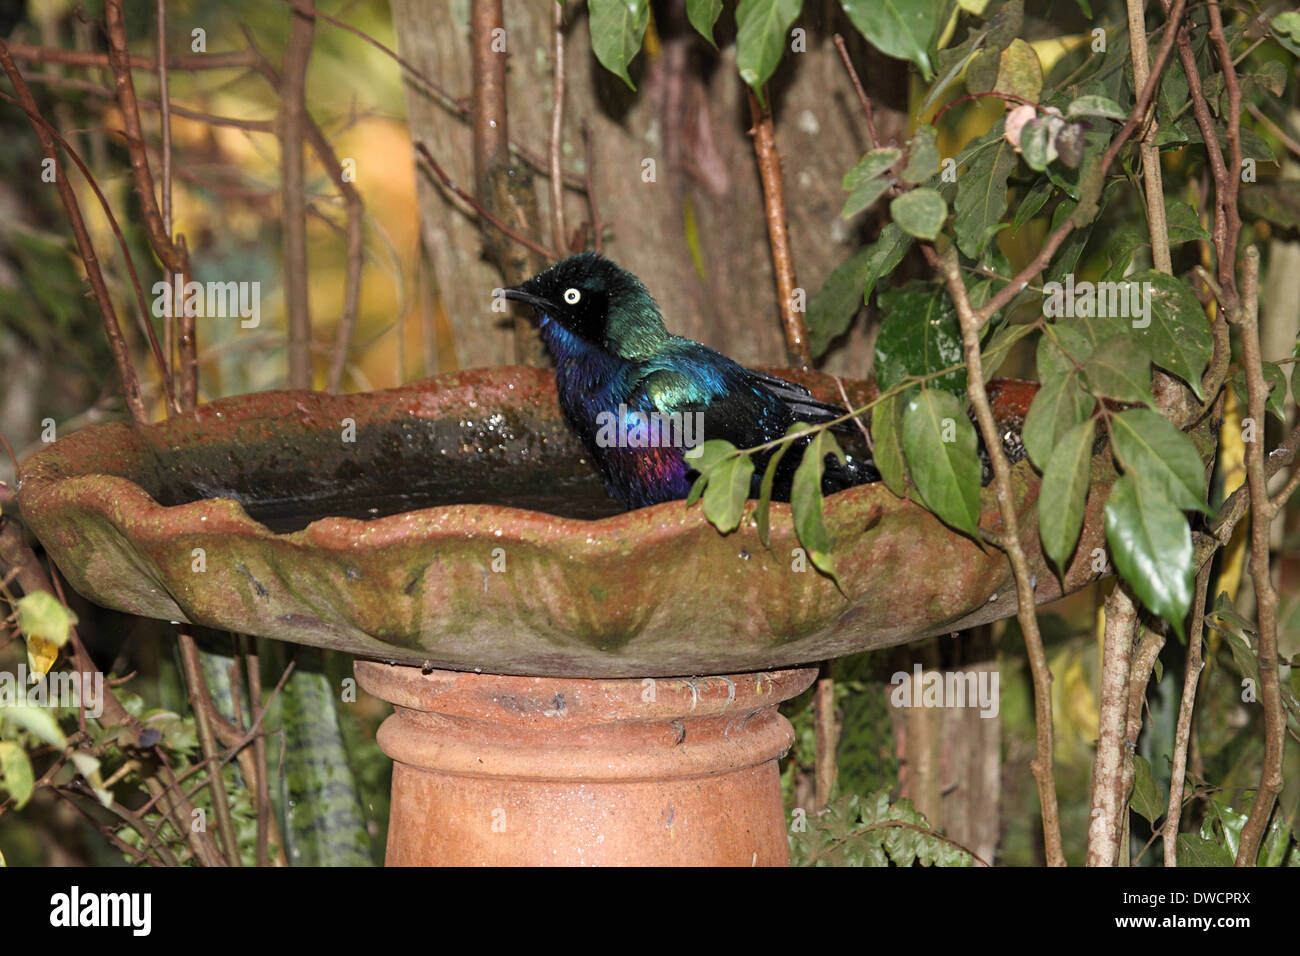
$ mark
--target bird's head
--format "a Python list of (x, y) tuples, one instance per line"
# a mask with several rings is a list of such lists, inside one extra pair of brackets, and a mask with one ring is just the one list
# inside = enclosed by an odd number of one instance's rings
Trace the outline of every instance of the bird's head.
[(541, 321), (554, 321), (579, 338), (627, 359), (646, 358), (668, 337), (657, 303), (636, 276), (596, 253), (588, 252), (567, 258), (516, 287), (505, 290), (505, 297), (532, 305)]

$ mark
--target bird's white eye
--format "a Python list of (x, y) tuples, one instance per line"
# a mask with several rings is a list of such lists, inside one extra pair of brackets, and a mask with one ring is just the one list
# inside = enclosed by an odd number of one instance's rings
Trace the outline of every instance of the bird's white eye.
[(563, 297), (565, 302), (570, 305), (576, 304), (580, 301), (581, 295), (580, 291), (576, 288), (569, 288), (564, 292)]

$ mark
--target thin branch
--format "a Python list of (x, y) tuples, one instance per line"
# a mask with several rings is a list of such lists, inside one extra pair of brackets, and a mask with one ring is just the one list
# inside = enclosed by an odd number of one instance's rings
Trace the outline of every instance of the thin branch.
[(172, 386), (169, 367), (155, 333), (140, 281), (131, 252), (112, 208), (103, 192), (84, 161), (62, 134), (40, 115), (6, 94), (0, 93), (0, 100), (13, 103), (26, 112), (32, 122), (43, 127), (63, 149), (79, 170), (94, 194), (114, 235), (123, 257), (138, 305), (141, 330), (159, 367), (160, 376), (169, 407), (174, 411), (180, 411)]
[(1038, 785), (1047, 862), (1051, 866), (1065, 866), (1054, 774), (1054, 738), (1051, 691), (1052, 678), (1037, 621), (1033, 581), (1027, 557), (1017, 532), (1018, 525), (1009, 465), (987, 393), (980, 349), (980, 333), (988, 318), (980, 319), (970, 303), (957, 260), (955, 247), (950, 247), (941, 258), (927, 244), (923, 248), (927, 259), (943, 276), (956, 308), (961, 328), (967, 372), (967, 389), (994, 473), (994, 482), (1004, 533), (1003, 545), (1011, 564), (1017, 588), (1018, 617), (1026, 647), (1033, 680), (1037, 753), (1030, 765)]
[[(106, 68), (111, 66), (109, 55), (90, 51), (71, 50), (20, 43), (14, 43), (9, 46), (13, 58), (40, 65), (49, 63), (86, 68)], [(190, 56), (175, 56), (167, 57), (166, 65), (168, 70), (192, 71), (220, 70), (246, 68), (254, 66), (247, 52), (217, 53), (213, 52)], [(156, 73), (158, 69), (158, 60), (133, 54), (128, 61), (131, 69)]]
[[(1151, 118), (1139, 146), (1142, 162), (1149, 233), (1155, 270), (1167, 274), (1172, 274), (1172, 265), (1164, 200), (1159, 151), (1154, 143), (1159, 125)], [(1126, 0), (1134, 83), (1137, 88), (1144, 86), (1149, 76), (1148, 41), (1145, 26), (1145, 0)]]
[(435, 159), (423, 143), (416, 143), (414, 147), (441, 185), (472, 208), (475, 213), (485, 221), (511, 240), (524, 246), (549, 260), (557, 260), (561, 258), (556, 251), (532, 240), (508, 226), (470, 194), (455, 184)]
[(169, 107), (168, 78), (165, 58), (166, 48), (166, 23), (165, 0), (157, 0), (156, 7), (157, 33), (159, 100), (162, 147), (162, 215), (164, 228), (168, 236), (172, 235), (172, 148)]
[(1182, 692), (1172, 755), (1168, 805), (1163, 829), (1163, 854), (1166, 867), (1177, 867), (1177, 845), (1184, 794), (1187, 764), (1199, 678), (1202, 668), (1202, 646), (1205, 610), (1212, 562), (1206, 561), (1197, 574)]
[[(1282, 768), (1286, 721), (1281, 701), (1278, 667), (1277, 624), (1278, 598), (1270, 572), (1270, 527), (1275, 514), (1267, 489), (1262, 434), (1246, 444), (1247, 483), (1251, 504), (1250, 571), (1257, 599), (1257, 657), (1260, 680), (1259, 696), (1264, 712), (1264, 759), (1254, 803), (1241, 833), (1235, 865), (1253, 867), (1276, 800), (1284, 784)], [(1243, 264), (1243, 307), (1239, 325), (1247, 384), (1249, 413), (1263, 431), (1269, 387), (1264, 380), (1258, 325), (1258, 250), (1252, 245), (1245, 252)], [(1215, 5), (1211, 4), (1211, 18), (1216, 16)]]
[(1280, 140), (1286, 148), (1294, 154), (1300, 157), (1300, 143), (1293, 138), (1280, 126), (1264, 113), (1257, 105), (1252, 103), (1246, 107), (1251, 116), (1268, 128), (1270, 132)]
[(178, 630), (177, 635), (184, 675), (189, 689), (189, 697), (195, 720), (196, 733), (209, 774), (213, 809), (226, 857), (231, 866), (239, 866), (241, 862), (236, 834), (221, 766), (217, 762), (217, 746), (210, 718), (216, 711), (201, 669), (200, 652), (192, 635), (185, 630)]
[(779, 312), (790, 359), (807, 369), (812, 362), (807, 330), (801, 313), (794, 309), (796, 283), (793, 256), (788, 233), (780, 159), (776, 146), (773, 120), (770, 109), (762, 108), (753, 90), (747, 88), (756, 158), (763, 190), (767, 226), (777, 290)]
[(875, 126), (873, 109), (869, 99), (866, 94), (858, 74), (851, 61), (845, 41), (841, 34), (835, 33), (834, 42), (864, 112), (867, 128), (869, 149), (875, 149), (878, 144), (878, 138)]
[(563, 204), (564, 198), (561, 157), (565, 86), (564, 35), (564, 2), (553, 2), (554, 61), (553, 72), (553, 103), (550, 146), (550, 174), (553, 245), (558, 250), (564, 249), (566, 241)]
[(66, 175), (58, 167), (58, 155), (54, 139), (47, 124), (40, 120), (35, 102), (4, 41), (0, 38), (0, 62), (14, 87), (18, 102), (29, 116), (45, 157), (56, 166), (56, 186), (68, 217), (93, 292), (103, 320), (104, 328), (122, 380), (125, 402), (136, 425), (148, 424), (149, 417), (143, 402), (139, 381), (95, 252), (75, 195)]
[[(169, 286), (179, 275), (182, 288), (191, 271), (185, 244), (174, 239), (165, 226), (155, 193), (131, 70), (122, 0), (105, 0), (105, 27), (109, 43), (109, 61), (114, 75), (116, 98), (122, 118), (128, 154), (144, 227), (152, 249), (167, 269)], [(183, 410), (192, 410), (197, 401), (197, 352), (195, 316), (177, 302), (172, 310), (179, 318), (178, 344), (180, 355), (180, 368), (176, 370), (180, 377), (179, 402)]]

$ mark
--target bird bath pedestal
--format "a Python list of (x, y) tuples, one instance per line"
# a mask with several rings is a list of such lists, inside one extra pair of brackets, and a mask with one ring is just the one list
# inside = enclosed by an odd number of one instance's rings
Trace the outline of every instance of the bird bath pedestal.
[[(811, 684), (813, 662), (965, 628), (1014, 614), (1016, 598), (1008, 563), (879, 484), (853, 488), (827, 499), (824, 512), (844, 592), (801, 560), (787, 505), (772, 505), (770, 549), (759, 542), (751, 514), (724, 537), (681, 500), (626, 513), (608, 498), (560, 415), (549, 371), (502, 367), (454, 374), (396, 389), (342, 397), (303, 391), (268, 392), (221, 400), (149, 428), (99, 425), (64, 438), (27, 461), (19, 481), (22, 516), (72, 585), (90, 600), (125, 612), (350, 652), (360, 684), (397, 708), (380, 729), (379, 745), (395, 760), (387, 861), (392, 864), (614, 863), (783, 864), (788, 857), (776, 761), (793, 739), (776, 706)], [(1102, 544), (1101, 502), (1114, 474), (1106, 451), (1094, 458), (1094, 485), (1076, 558), (1061, 578), (1049, 571), (1039, 550), (1033, 512), (1039, 483), (1026, 461), (1012, 469), (1020, 534), (1037, 577), (1036, 600), (1046, 602), (1095, 578), (1088, 556)], [(1009, 382), (995, 389), (997, 412), (1007, 422), (1022, 416), (1034, 389)], [(830, 378), (783, 371), (835, 402), (839, 390)], [(1003, 533), (992, 489), (984, 490), (982, 525)], [(845, 382), (854, 403), (866, 401), (872, 386)]]
[(356, 673), (362, 687), (396, 706), (379, 731), (379, 745), (394, 761), (387, 861), (389, 865), (482, 864), (784, 865), (789, 860), (777, 762), (793, 742), (793, 731), (776, 706), (812, 684), (815, 668), (697, 679), (561, 679), (469, 674), (357, 661)]

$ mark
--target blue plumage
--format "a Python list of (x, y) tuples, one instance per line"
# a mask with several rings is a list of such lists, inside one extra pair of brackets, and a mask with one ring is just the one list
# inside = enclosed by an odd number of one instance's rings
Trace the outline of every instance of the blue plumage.
[[(710, 348), (667, 332), (655, 300), (637, 278), (603, 257), (588, 253), (566, 259), (505, 294), (532, 306), (538, 317), (540, 333), (555, 361), (558, 396), (567, 418), (600, 468), (610, 494), (634, 508), (687, 496), (694, 477), (686, 450), (704, 440), (720, 438), (747, 449), (781, 437), (795, 420), (821, 424), (844, 414), (844, 410), (818, 401), (802, 386), (744, 367)], [(829, 456), (823, 484), (827, 493), (879, 477), (869, 462), (851, 459), (844, 466)], [(800, 456), (795, 448), (782, 459), (772, 497), (788, 499), (790, 481)], [(767, 456), (757, 455), (752, 494), (756, 495)]]

